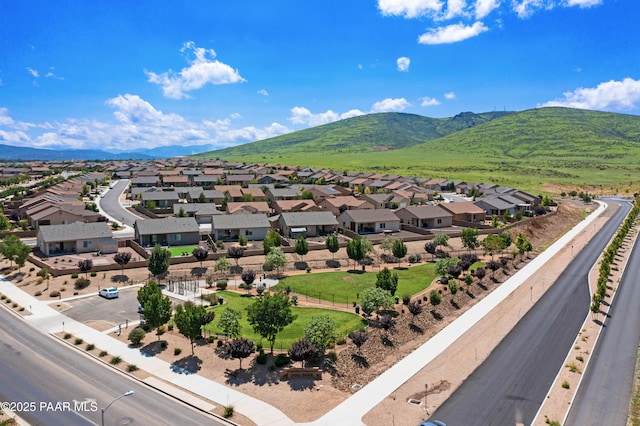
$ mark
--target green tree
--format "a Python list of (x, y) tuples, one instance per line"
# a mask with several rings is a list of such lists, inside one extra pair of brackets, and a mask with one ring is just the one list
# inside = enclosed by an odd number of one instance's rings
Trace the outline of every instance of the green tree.
[(432, 290), (429, 296), (429, 300), (431, 304), (434, 308), (441, 303), (442, 299), (442, 298), (441, 294), (437, 291), (436, 290)]
[(19, 267), (19, 271), (24, 265), (29, 255), (32, 251), (31, 247), (21, 242), (18, 244), (16, 244), (15, 249), (14, 259), (16, 263)]
[(205, 192), (201, 192), (198, 197), (197, 202), (200, 203), (206, 203), (206, 197), (204, 193)]
[(254, 331), (269, 342), (272, 355), (277, 334), (282, 331), (285, 327), (294, 321), (296, 317), (292, 312), (289, 297), (281, 293), (273, 294), (268, 293), (256, 301), (247, 308), (248, 315), (247, 318)]
[(489, 234), (482, 240), (481, 245), (485, 253), (490, 253), (493, 259), (495, 253), (501, 250), (504, 242), (500, 236), (496, 234)]
[(379, 245), (379, 247), (384, 250), (388, 252), (390, 252), (397, 238), (396, 238), (392, 236), (387, 236)]
[(226, 349), (229, 355), (233, 358), (239, 359), (240, 364), (240, 369), (242, 369), (242, 360), (250, 356), (255, 350), (255, 346), (254, 342), (244, 338), (237, 338), (239, 339), (234, 339), (229, 342)]
[(137, 295), (137, 299), (140, 306), (144, 307), (148, 299), (154, 294), (162, 294), (161, 289), (154, 280), (150, 280), (142, 287), (138, 289)]
[(290, 348), (288, 352), (289, 357), (293, 361), (300, 361), (302, 365), (300, 366), (304, 367), (304, 362), (309, 360), (313, 358), (318, 351), (318, 349), (308, 338), (304, 337), (303, 338), (293, 343)]
[(354, 269), (357, 262), (361, 262), (372, 249), (372, 245), (371, 242), (364, 238), (360, 237), (356, 237), (347, 243), (347, 254), (350, 259), (354, 260)]
[(185, 211), (183, 207), (180, 207), (179, 211), (176, 215), (176, 217), (180, 218), (184, 218), (189, 216), (188, 215)]
[[(171, 319), (172, 307), (171, 299), (167, 296), (163, 296), (161, 291), (151, 293), (143, 305), (144, 313), (144, 320), (150, 327), (159, 329), (157, 328), (165, 324)], [(158, 334), (158, 340), (160, 340), (160, 334)]]
[(146, 335), (145, 331), (141, 328), (140, 327), (136, 327), (130, 332), (128, 336), (128, 340), (130, 340), (133, 345), (137, 345), (140, 344)]
[(123, 270), (125, 265), (128, 264), (131, 258), (131, 252), (117, 252), (113, 257), (114, 261), (121, 266), (121, 272), (122, 276), (124, 274)]
[(308, 243), (304, 237), (300, 236), (296, 238), (296, 240), (294, 248), (295, 252), (303, 259), (306, 254), (307, 254), (309, 250)]
[(456, 266), (459, 262), (459, 258), (444, 258), (438, 260), (435, 265), (435, 272), (442, 277), (447, 277), (449, 273), (449, 267)]
[(0, 230), (6, 230), (11, 228), (11, 224), (9, 220), (5, 214), (0, 212)]
[(207, 259), (209, 254), (209, 250), (207, 248), (199, 246), (193, 249), (192, 254), (200, 263), (200, 267), (202, 268), (202, 263)]
[(180, 333), (189, 339), (191, 344), (192, 356), (194, 353), (194, 343), (201, 335), (201, 330), (206, 313), (205, 307), (189, 302), (185, 302), (185, 303), (176, 307), (176, 311), (174, 317), (174, 322)]
[(515, 241), (515, 245), (519, 252), (521, 256), (528, 252), (532, 251), (533, 247), (531, 243), (526, 237), (526, 236), (521, 233), (519, 233), (516, 237)]
[(392, 247), (392, 251), (394, 258), (395, 256), (398, 260), (398, 266), (400, 265), (400, 261), (406, 256), (408, 249), (406, 245), (403, 241), (402, 239), (396, 239), (393, 243)]
[(217, 259), (214, 266), (214, 271), (216, 272), (220, 272), (224, 275), (231, 267), (232, 266), (231, 264), (226, 257), (222, 257), (218, 259)]
[(340, 247), (340, 244), (337, 236), (332, 234), (328, 236), (325, 242), (326, 249), (327, 248), (332, 254), (332, 260), (335, 260), (335, 253), (339, 251)]
[(386, 267), (376, 274), (376, 287), (387, 291), (393, 296), (397, 290), (398, 282), (398, 277), (397, 273), (393, 273)]
[(326, 349), (336, 341), (337, 337), (337, 324), (330, 316), (326, 315), (312, 317), (309, 323), (304, 327), (304, 337), (315, 346), (316, 349), (322, 353), (324, 353)]
[(227, 308), (221, 314), (218, 322), (218, 326), (221, 331), (229, 338), (237, 338), (241, 336), (241, 332), (242, 328), (240, 322), (241, 317), (242, 319), (242, 314), (238, 311), (231, 308)]
[(367, 288), (361, 292), (361, 304), (363, 312), (368, 316), (375, 311), (376, 312), (382, 309), (389, 309), (393, 308), (394, 299), (388, 291), (377, 287), (375, 288)]
[(449, 236), (446, 234), (436, 234), (433, 239), (433, 243), (438, 247), (442, 246), (443, 247), (449, 247), (448, 240), (449, 242)]
[(263, 251), (265, 255), (269, 253), (272, 247), (280, 247), (282, 244), (282, 237), (277, 231), (273, 230), (269, 230), (263, 241)]
[(171, 256), (171, 252), (167, 249), (162, 248), (159, 244), (156, 244), (152, 250), (149, 257), (147, 261), (147, 265), (148, 269), (153, 276), (156, 277), (167, 272), (169, 268), (169, 260)]
[(478, 237), (479, 233), (477, 228), (464, 228), (461, 232), (461, 237), (462, 245), (470, 251), (475, 249), (479, 247)]
[(264, 265), (265, 270), (271, 271), (276, 270), (278, 273), (280, 268), (286, 266), (288, 261), (284, 253), (280, 248), (276, 247), (272, 247), (269, 253), (265, 256), (265, 260)]
[(12, 266), (14, 261), (16, 261), (19, 254), (26, 251), (22, 246), (25, 246), (30, 249), (29, 247), (22, 243), (18, 236), (11, 234), (4, 237), (0, 244), (0, 252), (5, 258), (9, 260)]

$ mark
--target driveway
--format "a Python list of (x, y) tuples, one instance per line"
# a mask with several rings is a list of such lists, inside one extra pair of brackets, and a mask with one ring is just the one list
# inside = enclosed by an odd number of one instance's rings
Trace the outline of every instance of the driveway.
[(80, 322), (97, 321), (102, 321), (113, 325), (124, 324), (127, 320), (130, 322), (137, 321), (141, 318), (137, 312), (137, 292), (140, 287), (125, 287), (119, 289), (119, 297), (114, 299), (106, 299), (97, 295), (90, 296), (65, 302), (73, 307), (63, 312), (65, 315)]

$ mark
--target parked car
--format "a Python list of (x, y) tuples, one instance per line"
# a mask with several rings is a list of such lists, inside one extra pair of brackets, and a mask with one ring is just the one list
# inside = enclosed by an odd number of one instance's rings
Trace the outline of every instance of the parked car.
[(139, 303), (138, 304), (137, 312), (140, 314), (143, 314), (144, 312), (143, 306)]
[(108, 287), (110, 288), (104, 288), (99, 290), (99, 295), (103, 297), (108, 299), (117, 298), (119, 297), (119, 293), (117, 288), (113, 287)]

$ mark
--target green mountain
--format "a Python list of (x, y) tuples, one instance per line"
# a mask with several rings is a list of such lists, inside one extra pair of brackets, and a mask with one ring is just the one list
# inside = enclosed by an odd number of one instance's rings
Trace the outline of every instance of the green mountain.
[(292, 165), (322, 167), (337, 170), (371, 171), (395, 174), (497, 183), (530, 189), (555, 191), (559, 187), (591, 188), (597, 193), (615, 193), (623, 188), (636, 192), (640, 186), (640, 116), (564, 108), (541, 108), (512, 113), (460, 114), (452, 118), (438, 119), (396, 113), (374, 114), (345, 120), (242, 146), (209, 153), (205, 156), (237, 161), (278, 163)]
[(246, 156), (253, 158), (257, 156), (267, 155), (272, 157), (276, 155), (289, 156), (293, 154), (334, 153), (355, 153), (391, 150), (408, 147), (484, 123), (509, 114), (509, 112), (494, 112), (478, 114), (467, 112), (448, 118), (431, 118), (407, 113), (381, 113), (359, 116), (252, 143), (208, 153), (200, 154), (200, 156), (232, 157), (236, 159)]

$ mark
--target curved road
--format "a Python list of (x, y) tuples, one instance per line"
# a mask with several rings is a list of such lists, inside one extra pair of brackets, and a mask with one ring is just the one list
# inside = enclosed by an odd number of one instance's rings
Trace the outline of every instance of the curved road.
[(120, 222), (123, 222), (127, 225), (133, 227), (135, 221), (140, 219), (140, 217), (134, 214), (125, 208), (120, 204), (120, 197), (126, 190), (129, 184), (129, 179), (120, 179), (113, 187), (106, 191), (102, 197), (98, 199), (98, 203), (101, 209), (110, 217)]
[(605, 325), (586, 369), (565, 425), (580, 425), (591, 424), (615, 426), (626, 426), (636, 366), (638, 345), (640, 341), (640, 308), (640, 287), (637, 280), (640, 275), (640, 251), (635, 244), (609, 311), (610, 317), (605, 320)]
[(585, 248), (577, 254), (556, 282), (503, 340), (491, 354), (430, 418), (441, 420), (450, 425), (496, 425), (500, 426), (531, 423), (564, 361), (589, 311), (590, 299), (588, 284), (588, 273), (631, 207), (625, 202)]
[[(32, 425), (65, 426), (101, 424), (101, 409), (128, 390), (133, 390), (135, 394), (117, 401), (105, 412), (105, 425), (167, 425), (226, 424), (209, 415), (199, 412), (121, 374), (59, 343), (49, 336), (38, 332), (4, 309), (0, 308), (0, 386), (0, 401), (18, 403), (35, 402), (35, 410), (15, 412)], [(69, 403), (72, 408), (75, 401), (84, 401), (88, 399), (97, 401), (92, 407), (89, 402), (84, 410), (64, 410), (63, 404), (56, 407), (56, 403)]]

